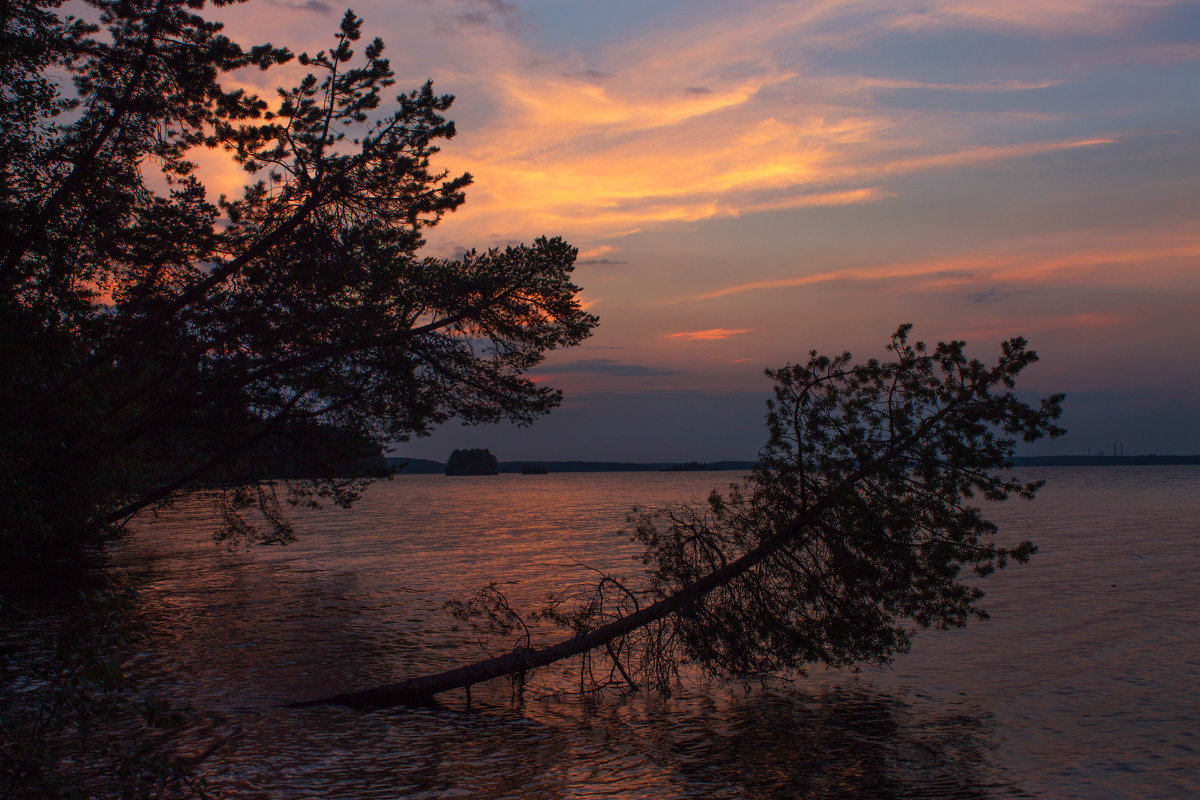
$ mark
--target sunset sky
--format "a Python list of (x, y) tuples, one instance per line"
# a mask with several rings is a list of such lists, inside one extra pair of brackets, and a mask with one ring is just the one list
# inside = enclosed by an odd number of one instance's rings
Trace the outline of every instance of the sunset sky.
[[(402, 88), (415, 88), (427, 78), (458, 97), (451, 114), (460, 131), (440, 155), (442, 167), (476, 176), (465, 206), (429, 235), (429, 253), (441, 255), (561, 234), (580, 249), (578, 284), (601, 325), (586, 345), (551, 355), (537, 377), (568, 392), (564, 407), (531, 428), (449, 429), (397, 449), (399, 454), (444, 460), (453, 446), (487, 446), (502, 459), (706, 460), (752, 458), (763, 439), (764, 368), (802, 359), (810, 349), (876, 356), (898, 323), (913, 322), (921, 339), (966, 338), (975, 354), (990, 358), (1004, 337), (1024, 335), (1043, 356), (1023, 384), (1031, 392), (1067, 391), (1067, 437), (1024, 453), (1093, 453), (1123, 442), (1126, 453), (1200, 453), (1200, 4), (1152, 0), (824, 0), (795, 2), (468, 0), (356, 2), (368, 35), (383, 37)], [(221, 12), (234, 39), (312, 50), (328, 47), (344, 7), (319, 0), (256, 0)], [(245, 75), (269, 92), (280, 76)]]

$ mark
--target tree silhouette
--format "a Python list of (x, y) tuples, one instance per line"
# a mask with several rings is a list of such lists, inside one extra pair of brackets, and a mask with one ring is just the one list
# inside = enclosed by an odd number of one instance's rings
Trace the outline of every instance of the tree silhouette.
[[(0, 4), (3, 141), (0, 150), (0, 412), (0, 542), (17, 558), (103, 538), (134, 514), (200, 484), (242, 487), (222, 494), (228, 530), (262, 540), (285, 540), (292, 535), (273, 487), (256, 485), (264, 478), (303, 475), (288, 486), (292, 501), (349, 503), (362, 488), (362, 452), (420, 435), (453, 417), (473, 424), (508, 419), (525, 424), (559, 404), (561, 394), (523, 377), (548, 351), (581, 342), (598, 321), (581, 309), (571, 277), (576, 250), (557, 238), (446, 259), (421, 256), (422, 231), (462, 204), (470, 175), (452, 176), (431, 166), (440, 141), (455, 135), (444, 115), (453, 97), (435, 94), (430, 84), (398, 96), (386, 112), (384, 94), (395, 82), (381, 41), (361, 42), (361, 20), (348, 11), (328, 50), (295, 58), (309, 73), (273, 101), (221, 84), (229, 72), (250, 67), (265, 69), (294, 59), (288, 50), (270, 45), (243, 48), (221, 34), (221, 24), (203, 18), (204, 0), (86, 0), (98, 24), (60, 15), (58, 0), (25, 0)], [(196, 148), (220, 148), (245, 169), (250, 183), (238, 197), (210, 198), (191, 158)]]
[(909, 341), (907, 324), (896, 331), (888, 348), (894, 359), (853, 364), (848, 352), (832, 358), (812, 353), (807, 363), (767, 371), (776, 385), (768, 416), (769, 439), (748, 479), (724, 493), (713, 492), (706, 506), (640, 510), (631, 517), (631, 536), (643, 546), (644, 574), (633, 580), (606, 574), (592, 585), (561, 596), (534, 614), (573, 632), (570, 638), (533, 649), (529, 629), (494, 583), (455, 609), (495, 636), (518, 637), (511, 652), (441, 673), (307, 702), (372, 708), (426, 702), (439, 693), (581, 655), (581, 689), (611, 686), (671, 688), (681, 663), (696, 663), (713, 674), (743, 678), (802, 672), (807, 665), (884, 664), (907, 649), (917, 628), (955, 628), (987, 615), (978, 604), (984, 593), (962, 573), (983, 577), (1013, 560), (1024, 563), (1036, 549), (1029, 541), (1002, 548), (989, 540), (998, 531), (976, 503), (1017, 496), (1032, 499), (1040, 485), (1005, 475), (1016, 443), (1064, 433), (1057, 425), (1063, 395), (1054, 395), (1031, 407), (1012, 394), (1017, 374), (1038, 358), (1019, 337), (1005, 342), (993, 367), (966, 357), (963, 341), (944, 342), (931, 349)]
[(470, 449), (455, 449), (451, 454), (446, 465), (445, 474), (449, 476), (470, 475), (496, 475), (499, 471), (499, 461), (489, 450), (480, 448), (472, 448)]

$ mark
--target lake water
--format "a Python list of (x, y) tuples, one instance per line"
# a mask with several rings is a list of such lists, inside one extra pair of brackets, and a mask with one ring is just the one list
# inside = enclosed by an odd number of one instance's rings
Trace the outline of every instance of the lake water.
[(513, 580), (508, 593), (520, 604), (587, 577), (578, 563), (631, 574), (633, 546), (616, 535), (630, 506), (693, 500), (738, 477), (728, 473), (635, 473), (459, 478), (408, 476), (374, 486), (354, 509), (300, 513), (295, 545), (233, 552), (211, 542), (212, 520), (204, 504), (186, 505), (141, 529), (115, 550), (114, 564), (139, 584), (154, 635), (135, 668), (200, 711), (196, 742), (226, 741), (202, 768), (215, 786), (243, 797), (282, 798), (834, 798), (1180, 798), (1200, 795), (1200, 467), (1112, 467), (1021, 471), (1049, 481), (1039, 500), (994, 507), (1003, 542), (1032, 538), (1041, 548), (1030, 564), (1006, 570), (984, 582), (993, 619), (954, 632), (923, 632), (891, 670), (817, 671), (796, 683), (767, 686), (690, 686), (669, 698), (646, 694), (592, 701), (544, 695), (570, 684), (561, 672), (532, 683), (520, 696), (506, 679), (475, 689), (469, 707), (461, 692), (448, 694), (440, 708), (362, 713), (337, 708), (285, 709), (282, 703), (389, 682), (473, 660), (482, 652), (441, 608), (492, 579)]

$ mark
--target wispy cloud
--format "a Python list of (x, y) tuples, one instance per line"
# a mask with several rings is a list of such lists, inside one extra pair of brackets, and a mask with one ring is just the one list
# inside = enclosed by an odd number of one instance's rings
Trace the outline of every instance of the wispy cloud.
[[(814, 0), (802, 4), (754, 2), (749, 10), (689, 9), (643, 33), (576, 49), (539, 40), (536, 22), (512, 0), (428, 0), (398, 6), (368, 1), (362, 11), (387, 42), (403, 83), (434, 76), (442, 89), (459, 93), (460, 136), (439, 157), (440, 165), (477, 176), (466, 207), (445, 222), (446, 236), (469, 241), (524, 239), (547, 231), (566, 234), (576, 241), (598, 241), (658, 226), (782, 210), (873, 202), (896, 193), (893, 179), (904, 174), (1022, 158), (1109, 142), (1112, 136), (1063, 135), (1059, 115), (1014, 101), (972, 109), (971, 114), (892, 107), (878, 98), (899, 90), (1017, 98), (1067, 83), (1075, 75), (1031, 74), (1023, 65), (989, 74), (985, 80), (939, 81), (924, 73), (850, 66), (844, 55), (860, 47), (865, 53), (894, 31), (1005, 29), (1046, 37), (1114, 32), (1169, 4), (1168, 0), (1072, 0), (1049, 4), (1033, 0)], [(328, 45), (327, 19), (297, 21), (298, 46)], [(262, 7), (251, 4), (228, 11), (259, 31), (266, 20)], [(1167, 43), (1175, 60), (1196, 59), (1195, 46)], [(295, 7), (325, 10), (327, 0), (274, 0)], [(1118, 58), (1149, 58), (1133, 43)], [(452, 36), (428, 36), (428, 29), (440, 26)]]
[(608, 80), (613, 77), (613, 73), (594, 69), (583, 69), (571, 72), (563, 72), (559, 73), (561, 77), (570, 80), (577, 80), (590, 83), (600, 83)]
[(519, 239), (548, 228), (582, 240), (602, 240), (657, 226), (780, 210), (872, 202), (896, 192), (889, 184), (898, 176), (930, 170), (949, 170), (1113, 143), (1113, 136), (1062, 136), (1057, 116), (1035, 105), (1025, 109), (1010, 102), (975, 108), (969, 114), (937, 109), (910, 110), (876, 102), (872, 93), (902, 90), (1018, 96), (1062, 85), (1063, 77), (1011, 74), (954, 83), (900, 75), (882, 77), (830, 70), (804, 51), (837, 52), (847, 34), (870, 36), (917, 24), (959, 27), (1004, 23), (1063, 33), (1096, 18), (1122, 19), (1158, 4), (1075, 0), (1048, 13), (1034, 2), (1004, 1), (997, 8), (968, 2), (922, 3), (919, 12), (901, 12), (883, 1), (851, 4), (832, 1), (760, 6), (755, 14), (714, 16), (695, 13), (679, 28), (596, 48), (582, 66), (576, 56), (551, 57), (511, 38), (494, 44), (508, 49), (485, 75), (473, 75), (500, 110), (484, 130), (446, 151), (455, 168), (468, 169), (477, 177), (469, 203), (449, 224)]
[(1103, 241), (1080, 242), (1067, 237), (1066, 241), (1042, 240), (1028, 241), (1018, 250), (845, 268), (775, 279), (747, 281), (670, 300), (666, 304), (712, 300), (745, 293), (836, 283), (889, 285), (897, 281), (905, 281), (904, 289), (913, 291), (982, 286), (968, 296), (974, 303), (1001, 299), (1001, 285), (1009, 296), (1014, 285), (1055, 283), (1064, 284), (1119, 285), (1139, 280), (1129, 267), (1152, 267), (1159, 280), (1169, 279), (1172, 274), (1196, 273), (1195, 264), (1200, 257), (1200, 233), (1185, 231), (1147, 231)]
[(332, 13), (332, 6), (323, 0), (270, 0), (273, 4), (293, 9), (311, 11), (325, 15)]
[[(1023, 335), (1052, 331), (1086, 331), (1093, 333), (1120, 326), (1136, 323), (1140, 320), (1136, 315), (1108, 312), (1084, 312), (1057, 316), (1025, 319), (1019, 324)], [(1013, 335), (1013, 323), (1007, 320), (1002, 326), (988, 327), (978, 327), (961, 331), (956, 335), (969, 341), (977, 340), (1001, 339)]]
[(736, 329), (714, 328), (713, 329), (679, 332), (667, 334), (665, 338), (692, 341), (712, 341), (725, 339), (738, 335), (751, 332), (752, 329)]
[(1062, 81), (1054, 80), (1029, 81), (1013, 79), (966, 83), (948, 83), (853, 76), (848, 76), (842, 80), (847, 84), (847, 88), (860, 89), (882, 89), (915, 90), (942, 92), (961, 92), (984, 93), (1023, 92), (1045, 89), (1063, 85)]
[(977, 291), (971, 292), (966, 295), (966, 299), (970, 302), (976, 304), (983, 304), (994, 303), (1012, 299), (1019, 296), (1028, 294), (1028, 290), (1016, 289), (1011, 289), (1003, 290), (995, 286), (991, 286)]
[[(880, 169), (886, 174), (900, 174), (926, 170), (966, 166), (992, 161), (1033, 156), (1074, 149), (1116, 144), (1116, 139), (1104, 137), (1028, 143), (1002, 146), (979, 146), (948, 152), (897, 158), (874, 169)], [(865, 169), (874, 171), (870, 165)]]
[[(459, 133), (434, 160), (435, 166), (476, 176), (465, 206), (428, 233), (435, 255), (556, 233), (581, 246), (579, 282), (604, 294), (604, 322), (583, 359), (538, 370), (566, 387), (729, 385), (729, 375), (754, 376), (750, 364), (780, 363), (810, 348), (867, 347), (866, 332), (909, 318), (948, 337), (993, 326), (985, 338), (1046, 330), (1042, 368), (1088, 374), (1095, 385), (1173, 373), (1166, 358), (1196, 360), (1192, 307), (1200, 293), (1200, 233), (1189, 204), (1196, 194), (1195, 107), (1186, 103), (1200, 47), (1188, 34), (1189, 6), (1178, 0), (746, 0), (741, 4), (648, 3), (605, 7), (603, 25), (588, 24), (576, 5), (482, 0), (361, 1), (369, 35), (382, 35), (402, 89), (432, 77), (439, 91), (453, 92)], [(329, 48), (331, 19), (318, 12), (328, 0), (279, 0), (297, 8), (280, 34), (278, 2), (223, 5), (220, 14), (241, 20), (232, 37), (252, 43), (268, 31), (296, 50)], [(247, 176), (212, 163), (225, 154), (201, 152), (213, 188), (235, 189)], [(231, 75), (267, 97), (288, 68)], [(1171, 141), (1144, 134), (1180, 130)], [(608, 267), (629, 260), (638, 268)]]
[(1050, 4), (1038, 0), (936, 0), (923, 4), (915, 10), (898, 8), (890, 23), (896, 27), (912, 29), (933, 28), (970, 28), (992, 30), (1003, 28), (1040, 33), (1046, 35), (1074, 30), (1093, 34), (1116, 29), (1151, 10), (1164, 8), (1175, 4), (1174, 0), (1058, 0)]
[(613, 266), (630, 264), (626, 259), (611, 257), (620, 250), (610, 245), (598, 245), (580, 249), (576, 263), (578, 265), (596, 265)]
[[(669, 303), (705, 301), (750, 292), (791, 288), (838, 282), (860, 282), (919, 277), (966, 282), (975, 274), (975, 270), (998, 265), (998, 260), (981, 257), (971, 257), (965, 259), (880, 265), (871, 267), (842, 269), (784, 278), (743, 282), (706, 292), (676, 298)], [(957, 269), (947, 269), (947, 265), (953, 265)]]
[(471, 34), (476, 32), (511, 28), (517, 23), (519, 10), (516, 3), (503, 0), (445, 0), (440, 4), (445, 8), (436, 17), (435, 31), (443, 35)]

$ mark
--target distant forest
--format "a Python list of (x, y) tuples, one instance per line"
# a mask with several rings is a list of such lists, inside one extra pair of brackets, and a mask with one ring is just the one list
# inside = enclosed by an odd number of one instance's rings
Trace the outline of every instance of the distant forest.
[[(548, 473), (588, 472), (710, 471), (749, 471), (755, 462), (732, 460), (709, 462), (652, 462), (648, 463), (593, 461), (499, 461), (498, 472), (502, 474), (520, 474), (525, 467), (546, 468)], [(1019, 467), (1042, 466), (1124, 466), (1147, 465), (1200, 465), (1200, 455), (1163, 455), (1151, 454), (1120, 456), (1076, 455), (1013, 457), (1013, 464)], [(433, 460), (387, 457), (387, 466), (400, 474), (445, 474), (446, 463)]]
[[(634, 472), (665, 471), (717, 471), (740, 470), (749, 471), (753, 466), (753, 461), (723, 461), (702, 463), (696, 462), (667, 462), (639, 463), (631, 462), (522, 460), (518, 461), (499, 461), (498, 473), (521, 473), (525, 467), (545, 468), (548, 473), (565, 472)], [(397, 457), (387, 457), (388, 466), (400, 474), (446, 474), (446, 463), (427, 459), (408, 459)]]

